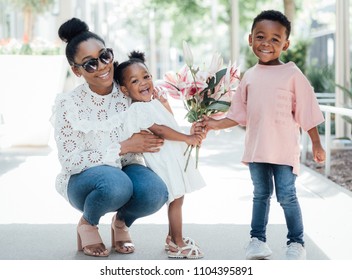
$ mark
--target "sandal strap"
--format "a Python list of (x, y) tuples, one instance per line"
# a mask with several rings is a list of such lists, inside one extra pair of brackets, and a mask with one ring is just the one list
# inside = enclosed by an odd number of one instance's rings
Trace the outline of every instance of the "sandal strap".
[[(203, 257), (203, 255), (198, 246), (194, 244), (187, 244), (186, 246), (182, 247), (177, 246), (174, 242), (170, 241), (169, 246), (173, 248), (178, 250), (177, 252), (169, 251), (169, 256), (174, 257), (181, 257), (191, 259), (197, 259)], [(188, 251), (188, 253), (183, 253), (184, 251)]]
[(196, 243), (192, 238), (188, 237), (184, 237), (183, 240), (186, 244), (198, 245)]
[(83, 248), (87, 246), (92, 245), (103, 243), (103, 242), (100, 235), (98, 231), (98, 228), (99, 227), (86, 224), (82, 224), (78, 226), (77, 231), (79, 234), (81, 239), (82, 245)]
[(123, 247), (134, 247), (134, 244), (130, 242), (124, 242), (123, 245)]
[(116, 215), (114, 215), (112, 221), (112, 227), (114, 232), (115, 238), (115, 242), (130, 242), (131, 244), (131, 237), (129, 231), (129, 229), (124, 223), (122, 227), (121, 225), (120, 227), (116, 225)]
[(178, 253), (182, 255), (186, 255), (185, 254), (181, 252), (188, 250), (189, 250), (187, 256), (186, 254), (187, 258), (198, 258), (200, 253), (200, 248), (199, 250), (198, 246), (194, 245), (188, 245), (180, 248), (179, 247), (179, 251)]
[[(184, 237), (183, 239), (184, 243), (188, 245), (189, 244), (198, 246), (198, 244), (196, 244), (196, 243), (192, 238), (188, 237)], [(168, 241), (167, 243), (166, 241), (164, 246), (166, 251), (170, 250), (169, 249), (169, 243), (173, 241), (171, 241), (171, 236), (168, 235), (167, 237)]]

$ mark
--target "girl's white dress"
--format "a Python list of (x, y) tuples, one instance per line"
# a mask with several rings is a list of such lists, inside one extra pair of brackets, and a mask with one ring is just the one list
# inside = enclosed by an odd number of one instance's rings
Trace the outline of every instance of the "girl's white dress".
[[(184, 171), (186, 163), (187, 157), (184, 153), (187, 148), (187, 144), (183, 142), (177, 141), (165, 140), (159, 152), (153, 153), (144, 153), (146, 164), (157, 174), (161, 177), (166, 184), (168, 189), (169, 195), (168, 203), (172, 202), (174, 199), (182, 197), (185, 194), (200, 189), (206, 185), (198, 169), (195, 168), (195, 162), (191, 157), (186, 171)], [(167, 126), (177, 131), (182, 132), (173, 115), (163, 106), (159, 100), (155, 99), (149, 102), (136, 102), (131, 104), (127, 111), (123, 113), (122, 127), (123, 133), (123, 139), (129, 138), (133, 133), (137, 133), (142, 130), (146, 130), (154, 124), (163, 125)]]

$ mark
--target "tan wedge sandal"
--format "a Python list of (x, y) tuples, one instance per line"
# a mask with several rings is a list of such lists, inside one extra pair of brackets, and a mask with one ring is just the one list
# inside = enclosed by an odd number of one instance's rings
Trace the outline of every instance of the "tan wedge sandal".
[(135, 250), (134, 244), (132, 243), (131, 238), (129, 233), (129, 229), (125, 224), (124, 222), (120, 221), (121, 225), (122, 226), (118, 226), (116, 223), (116, 215), (115, 214), (112, 219), (111, 230), (112, 247), (115, 248), (115, 251), (122, 254), (129, 254), (134, 252)]
[[(98, 231), (98, 227), (96, 226), (91, 225), (82, 217), (79, 222), (79, 223), (77, 227), (77, 241), (78, 251), (83, 251), (86, 255), (90, 256), (101, 257), (105, 257), (109, 256), (109, 252), (105, 247), (101, 238)], [(100, 245), (101, 248), (95, 247), (96, 248), (91, 247), (91, 248), (88, 247), (93, 245)]]

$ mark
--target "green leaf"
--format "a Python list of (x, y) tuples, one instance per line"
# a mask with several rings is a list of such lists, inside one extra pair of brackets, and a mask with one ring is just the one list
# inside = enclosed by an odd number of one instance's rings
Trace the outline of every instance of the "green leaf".
[(190, 110), (192, 111), (189, 111), (186, 115), (188, 122), (192, 123), (196, 121), (198, 121), (198, 114), (194, 111)]
[(227, 68), (223, 68), (225, 69), (222, 69), (217, 72), (216, 71), (215, 77), (216, 75), (216, 82), (215, 86), (218, 85), (218, 84), (223, 77), (226, 73), (227, 72)]
[(208, 82), (208, 87), (205, 89), (209, 90), (207, 89), (213, 89), (215, 86), (215, 77), (212, 77)]
[(220, 101), (216, 101), (218, 102), (214, 102), (210, 104), (207, 108), (207, 110), (215, 110), (223, 112), (226, 112), (228, 109), (230, 105), (230, 102)]

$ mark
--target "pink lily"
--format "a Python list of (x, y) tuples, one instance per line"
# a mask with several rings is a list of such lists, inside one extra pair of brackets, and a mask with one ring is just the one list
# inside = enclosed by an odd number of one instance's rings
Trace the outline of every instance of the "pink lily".
[(239, 82), (240, 78), (240, 71), (239, 67), (237, 67), (235, 63), (231, 66), (230, 71), (230, 84), (232, 88)]
[(155, 88), (159, 87), (163, 90), (166, 90), (170, 96), (176, 99), (180, 99), (181, 92), (179, 90), (176, 85), (169, 82), (165, 80), (158, 80), (154, 82)]

